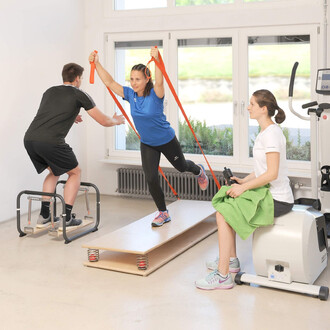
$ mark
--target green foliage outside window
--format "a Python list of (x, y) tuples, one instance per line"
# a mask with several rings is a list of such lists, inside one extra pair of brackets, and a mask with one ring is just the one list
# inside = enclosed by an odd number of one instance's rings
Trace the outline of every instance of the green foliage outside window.
[[(190, 120), (190, 123), (205, 154), (212, 155), (233, 156), (233, 130), (232, 126), (221, 128), (223, 129), (207, 127), (205, 123), (197, 120)], [(298, 143), (294, 144), (293, 140), (290, 136), (289, 128), (281, 128), (286, 139), (287, 149), (287, 159), (292, 160), (299, 160), (310, 161), (310, 141), (307, 141), (302, 145), (299, 138), (300, 132), (298, 129)], [(201, 154), (199, 147), (187, 123), (179, 122), (179, 129), (180, 143), (184, 153)], [(135, 132), (129, 127), (126, 138), (126, 150), (139, 150), (140, 146), (140, 142)], [(254, 133), (250, 140), (249, 156), (252, 157), (252, 150), (256, 136), (260, 131), (260, 126), (257, 132)]]
[(176, 6), (183, 6), (202, 5), (206, 5), (219, 4), (223, 4), (234, 3), (234, 0), (176, 0)]

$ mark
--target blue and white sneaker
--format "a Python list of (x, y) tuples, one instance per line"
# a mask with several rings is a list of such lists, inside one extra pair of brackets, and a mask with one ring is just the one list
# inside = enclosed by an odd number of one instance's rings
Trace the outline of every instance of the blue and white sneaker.
[[(238, 258), (231, 258), (229, 265), (229, 272), (232, 273), (238, 273), (240, 270), (240, 263)], [(218, 257), (213, 261), (207, 261), (206, 264), (207, 268), (213, 271), (214, 270), (218, 269), (219, 259), (219, 257)]]
[(209, 274), (204, 278), (196, 281), (195, 284), (197, 288), (205, 290), (225, 289), (229, 289), (233, 288), (234, 284), (232, 278), (230, 274), (227, 274), (225, 277), (221, 276), (217, 269)]

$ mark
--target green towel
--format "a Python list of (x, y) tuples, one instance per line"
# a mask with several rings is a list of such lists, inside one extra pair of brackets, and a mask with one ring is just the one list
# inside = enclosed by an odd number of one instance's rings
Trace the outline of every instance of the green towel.
[(259, 187), (259, 188), (248, 190), (236, 198), (229, 197), (225, 192), (232, 187), (222, 186), (212, 200), (212, 204), (215, 209), (224, 216), (226, 221), (244, 241), (247, 238), (253, 233), (256, 228), (273, 224), (274, 220), (274, 204), (272, 196), (267, 186)]

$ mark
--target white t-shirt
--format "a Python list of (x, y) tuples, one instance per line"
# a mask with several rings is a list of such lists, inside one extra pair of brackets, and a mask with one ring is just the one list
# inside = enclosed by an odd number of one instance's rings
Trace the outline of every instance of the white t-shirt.
[(254, 170), (256, 178), (267, 171), (266, 153), (273, 152), (280, 152), (280, 160), (278, 176), (276, 180), (270, 182), (270, 192), (275, 200), (290, 203), (294, 202), (293, 196), (288, 177), (288, 172), (286, 156), (286, 140), (280, 127), (276, 124), (272, 124), (265, 129), (264, 131), (260, 132), (256, 138), (253, 149)]

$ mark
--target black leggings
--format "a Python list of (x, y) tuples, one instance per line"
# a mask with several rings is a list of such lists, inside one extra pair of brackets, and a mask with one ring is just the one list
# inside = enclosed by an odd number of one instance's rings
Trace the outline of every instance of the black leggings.
[(141, 142), (141, 148), (140, 146), (141, 153), (142, 165), (143, 169), (148, 185), (150, 193), (159, 211), (165, 211), (166, 207), (164, 194), (161, 188), (158, 173), (158, 169), (160, 160), (161, 152), (168, 160), (178, 171), (183, 172), (187, 171), (197, 175), (200, 173), (200, 167), (190, 160), (186, 160), (184, 156), (180, 144), (175, 136), (171, 141), (166, 144), (158, 146), (150, 146), (145, 144)]

